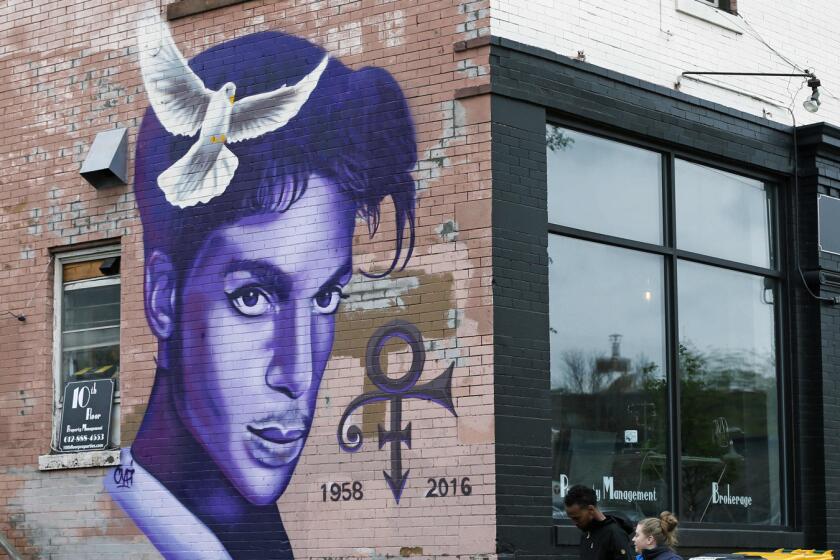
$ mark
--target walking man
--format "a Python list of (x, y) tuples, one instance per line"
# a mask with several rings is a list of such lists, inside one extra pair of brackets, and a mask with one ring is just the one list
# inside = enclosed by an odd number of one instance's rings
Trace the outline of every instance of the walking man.
[(633, 548), (628, 537), (628, 533), (632, 528), (624, 519), (604, 514), (597, 508), (597, 498), (594, 490), (583, 485), (574, 485), (569, 490), (564, 499), (566, 513), (569, 518), (582, 533), (580, 544), (579, 555), (580, 560), (633, 560)]

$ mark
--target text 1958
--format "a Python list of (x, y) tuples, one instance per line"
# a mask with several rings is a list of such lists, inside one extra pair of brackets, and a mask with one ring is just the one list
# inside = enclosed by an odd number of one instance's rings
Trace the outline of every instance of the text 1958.
[(347, 482), (339, 483), (335, 482), (328, 485), (324, 484), (321, 485), (322, 495), (322, 500), (326, 502), (329, 494), (329, 499), (334, 502), (341, 501), (360, 500), (364, 497), (362, 484), (359, 480), (352, 482)]

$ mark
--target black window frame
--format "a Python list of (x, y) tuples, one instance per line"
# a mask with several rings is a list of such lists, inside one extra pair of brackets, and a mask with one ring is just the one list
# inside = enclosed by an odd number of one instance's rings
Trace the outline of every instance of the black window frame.
[[(683, 260), (774, 279), (777, 284), (775, 312), (776, 371), (778, 412), (780, 484), (780, 510), (782, 525), (767, 525), (702, 522), (681, 522), (680, 527), (686, 529), (764, 531), (790, 531), (798, 526), (798, 514), (793, 494), (795, 486), (795, 443), (793, 439), (793, 382), (791, 374), (794, 370), (792, 340), (793, 296), (791, 289), (789, 243), (791, 226), (786, 218), (791, 213), (789, 178), (783, 175), (770, 173), (746, 162), (741, 164), (714, 158), (677, 147), (648, 141), (633, 135), (569, 118), (563, 118), (547, 113), (546, 124), (656, 152), (662, 156), (662, 198), (663, 240), (661, 245), (628, 239), (560, 225), (547, 220), (547, 233), (662, 256), (665, 275), (665, 321), (668, 406), (667, 438), (669, 442), (668, 461), (669, 509), (679, 514), (682, 487), (680, 461), (682, 453), (680, 426), (678, 349), (677, 263)], [(774, 268), (765, 268), (678, 249), (676, 245), (676, 207), (675, 160), (680, 159), (769, 184), (775, 191), (772, 239)], [(556, 527), (571, 527), (571, 521), (553, 520)], [(550, 186), (546, 175), (546, 189)]]

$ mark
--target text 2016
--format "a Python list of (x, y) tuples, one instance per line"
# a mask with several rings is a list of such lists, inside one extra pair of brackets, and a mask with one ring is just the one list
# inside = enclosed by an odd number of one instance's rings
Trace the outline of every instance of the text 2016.
[(458, 485), (458, 479), (454, 478), (450, 479), (442, 478), (437, 479), (428, 477), (427, 481), (431, 486), (424, 497), (438, 497), (455, 496), (459, 495), (468, 496), (472, 494), (472, 488), (469, 477), (462, 477)]

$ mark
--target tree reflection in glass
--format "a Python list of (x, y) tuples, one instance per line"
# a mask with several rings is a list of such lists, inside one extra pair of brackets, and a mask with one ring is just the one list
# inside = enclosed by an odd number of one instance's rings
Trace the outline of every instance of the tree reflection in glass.
[(596, 488), (604, 509), (633, 518), (657, 514), (668, 505), (666, 438), (667, 424), (664, 339), (663, 260), (658, 256), (552, 235), (549, 240), (551, 374), (553, 419), (552, 430), (555, 517), (564, 517), (562, 499), (569, 484), (584, 484)]
[(762, 277), (681, 261), (678, 268), (679, 280), (680, 336), (679, 359), (682, 454), (681, 520), (688, 521), (780, 524), (779, 456), (775, 340), (774, 284)]

